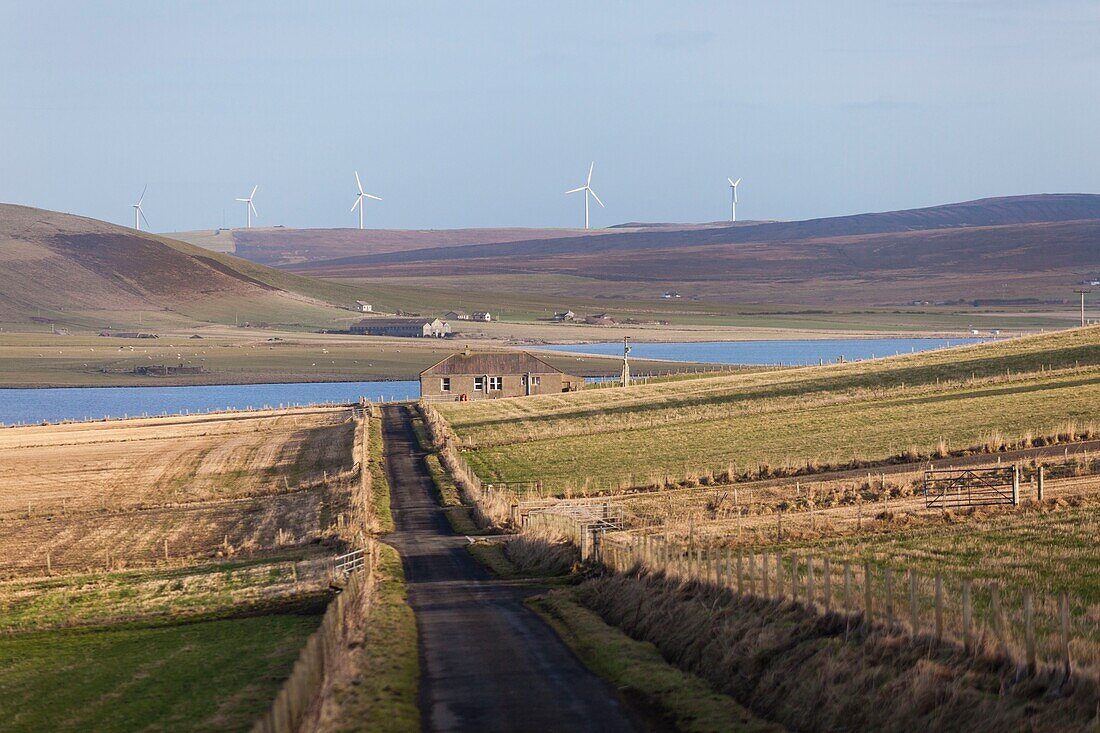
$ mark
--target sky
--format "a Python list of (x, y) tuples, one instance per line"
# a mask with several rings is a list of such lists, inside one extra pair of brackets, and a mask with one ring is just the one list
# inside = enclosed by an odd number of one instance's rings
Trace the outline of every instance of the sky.
[(367, 201), (367, 227), (416, 229), (502, 226), (569, 227), (583, 224), (583, 201), (563, 192), (580, 185), (594, 160), (593, 187), (607, 207), (593, 206), (593, 227), (632, 221), (712, 222), (729, 217), (728, 177), (743, 178), (737, 211), (740, 219), (799, 219), (916, 207), (993, 196), (1046, 192), (1100, 192), (1100, 2), (955, 0), (838, 2), (391, 2), (42, 2), (0, 2), (0, 200), (132, 224), (132, 205), (148, 184), (144, 209), (154, 232), (244, 226), (244, 207), (235, 201), (256, 186), (257, 226), (356, 227), (354, 170), (381, 202)]

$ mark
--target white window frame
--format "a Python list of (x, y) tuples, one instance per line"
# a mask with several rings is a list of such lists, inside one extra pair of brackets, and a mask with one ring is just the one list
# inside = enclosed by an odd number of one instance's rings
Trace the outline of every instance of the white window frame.
[(487, 391), (502, 391), (503, 387), (503, 376), (488, 376)]
[(482, 376), (474, 376), (474, 391), (481, 392), (485, 392), (486, 377)]
[(451, 382), (450, 377), (440, 377), (440, 392), (451, 392)]

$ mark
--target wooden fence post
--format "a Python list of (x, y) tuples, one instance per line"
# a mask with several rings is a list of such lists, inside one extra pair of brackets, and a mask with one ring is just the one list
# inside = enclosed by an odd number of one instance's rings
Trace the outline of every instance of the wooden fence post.
[(1025, 636), (1026, 661), (1029, 674), (1034, 674), (1037, 667), (1036, 642), (1034, 624), (1034, 604), (1032, 591), (1028, 588), (1023, 591), (1024, 618)]
[(1037, 471), (1037, 500), (1041, 503), (1044, 499), (1044, 477), (1045, 469), (1044, 465), (1039, 465)]
[(770, 598), (769, 589), (768, 567), (769, 563), (769, 557), (767, 551), (762, 554), (761, 570), (762, 568), (762, 595), (766, 598)]
[(851, 597), (852, 575), (850, 562), (845, 561), (843, 567), (843, 609), (846, 616), (850, 615), (851, 609)]
[(865, 584), (864, 595), (864, 609), (865, 619), (869, 624), (873, 619), (872, 572), (870, 563), (864, 563)]
[(964, 648), (969, 652), (973, 651), (972, 598), (972, 583), (970, 579), (964, 579), (962, 583), (962, 617)]
[(775, 556), (776, 566), (775, 570), (776, 582), (776, 598), (783, 601), (784, 595), (783, 587), (784, 583), (783, 574), (783, 559), (781, 554), (777, 553)]
[(831, 563), (830, 559), (827, 555), (823, 560), (823, 585), (824, 605), (827, 611), (831, 609)]
[(736, 581), (737, 592), (740, 596), (744, 594), (743, 562), (743, 553), (739, 550), (736, 561)]
[(750, 594), (756, 595), (755, 572), (755, 553), (753, 552), (748, 555), (748, 561), (749, 584)]
[(943, 609), (944, 605), (943, 592), (943, 583), (942, 576), (938, 574), (935, 577), (935, 635), (937, 640), (942, 640), (943, 636)]
[(1069, 629), (1070, 621), (1068, 593), (1064, 591), (1060, 594), (1059, 603), (1061, 654), (1064, 666), (1064, 671), (1065, 679), (1068, 680), (1071, 673), (1071, 665), (1069, 641)]
[(806, 599), (807, 603), (810, 607), (814, 606), (815, 599), (814, 586), (814, 559), (812, 555), (808, 555), (806, 559), (806, 569), (807, 575), (806, 590), (807, 588)]
[(1014, 464), (1012, 470), (1012, 502), (1014, 506), (1018, 506), (1020, 499), (1020, 469), (1018, 464)]
[(888, 565), (884, 570), (885, 594), (886, 599), (885, 603), (886, 621), (887, 626), (892, 629), (894, 621), (893, 574), (892, 569)]
[(799, 579), (798, 574), (798, 555), (790, 555), (791, 573), (790, 583), (789, 583), (792, 601), (797, 602), (798, 598)]
[(919, 635), (920, 629), (919, 614), (918, 591), (918, 585), (919, 581), (916, 569), (910, 569), (910, 624), (911, 636), (914, 642)]

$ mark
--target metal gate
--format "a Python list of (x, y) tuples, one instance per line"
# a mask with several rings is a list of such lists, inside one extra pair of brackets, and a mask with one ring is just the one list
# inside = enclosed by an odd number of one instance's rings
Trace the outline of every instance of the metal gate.
[(1019, 470), (1017, 465), (991, 468), (958, 469), (950, 470), (927, 470), (924, 475), (924, 493), (927, 508), (951, 508), (996, 505), (1017, 505), (1019, 501)]

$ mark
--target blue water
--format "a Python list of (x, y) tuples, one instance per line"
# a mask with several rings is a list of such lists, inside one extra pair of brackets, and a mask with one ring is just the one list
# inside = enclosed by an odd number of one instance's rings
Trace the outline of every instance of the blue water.
[[(943, 348), (978, 342), (982, 339), (893, 338), (887, 339), (763, 340), (759, 341), (687, 342), (632, 342), (631, 357), (718, 364), (773, 365), (808, 365), (835, 361), (841, 357), (849, 361)], [(622, 356), (622, 341), (598, 343), (546, 345), (537, 348), (554, 351), (564, 351), (588, 354)]]
[(347, 382), (157, 387), (127, 387), (0, 389), (0, 424), (34, 423), (130, 416), (197, 413), (229, 409), (243, 409), (329, 403), (351, 403), (363, 397), (376, 402), (418, 398), (419, 381)]

